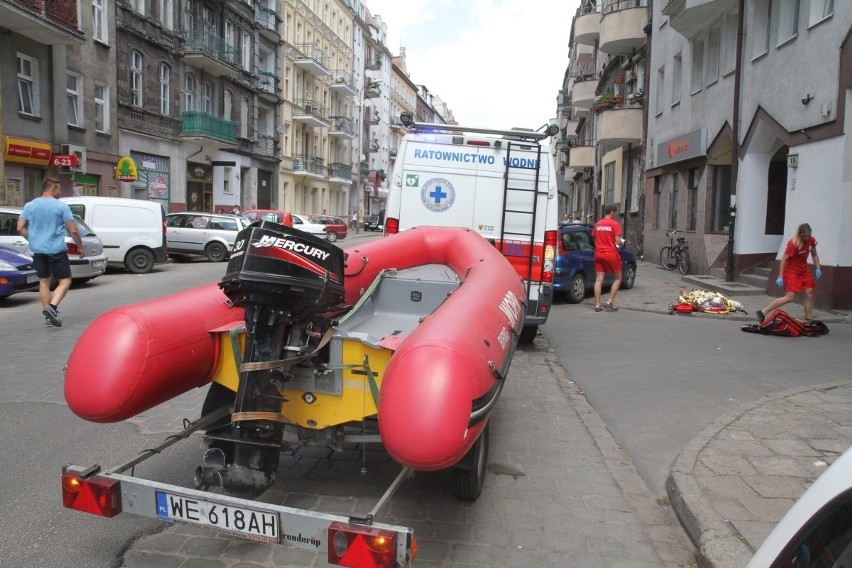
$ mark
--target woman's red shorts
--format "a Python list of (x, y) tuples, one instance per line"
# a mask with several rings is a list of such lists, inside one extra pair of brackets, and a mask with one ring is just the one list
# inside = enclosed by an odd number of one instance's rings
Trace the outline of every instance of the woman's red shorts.
[(815, 281), (813, 275), (808, 269), (803, 272), (793, 272), (786, 269), (783, 275), (784, 281), (784, 291), (797, 293), (809, 289), (813, 289), (815, 286)]

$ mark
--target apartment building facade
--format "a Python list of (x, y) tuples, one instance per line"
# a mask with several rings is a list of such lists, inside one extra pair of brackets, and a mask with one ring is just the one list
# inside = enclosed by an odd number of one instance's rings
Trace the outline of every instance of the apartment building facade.
[[(116, 78), (114, 73), (103, 73), (104, 68), (115, 69), (115, 49), (114, 20), (107, 1), (49, 3), (33, 0), (1, 0), (0, 5), (0, 53), (4, 54), (0, 64), (0, 137), (3, 152), (0, 158), (0, 204), (19, 206), (41, 194), (41, 181), (47, 175), (60, 180), (64, 194), (119, 195), (119, 187), (114, 178), (114, 169), (119, 153), (119, 139), (115, 113)], [(73, 156), (70, 161), (57, 165), (53, 159), (58, 156)]]
[[(584, 221), (594, 222), (605, 204), (619, 203), (630, 247), (652, 259), (669, 240), (666, 230), (683, 230), (690, 245), (691, 271), (764, 286), (771, 293), (780, 293), (773, 284), (783, 248), (800, 223), (810, 222), (817, 236), (824, 275), (816, 290), (819, 306), (848, 308), (852, 303), (847, 283), (850, 277), (849, 228), (842, 222), (850, 207), (849, 151), (845, 136), (849, 123), (845, 111), (852, 83), (851, 58), (852, 4), (823, 0), (653, 0), (583, 0), (572, 25), (570, 61), (557, 102), (558, 119), (564, 134), (556, 141), (564, 179), (563, 210)], [(606, 25), (614, 14), (626, 25), (617, 29), (634, 43), (630, 46)], [(641, 110), (637, 119), (624, 113), (628, 98)], [(640, 28), (645, 36), (644, 48), (638, 47)]]

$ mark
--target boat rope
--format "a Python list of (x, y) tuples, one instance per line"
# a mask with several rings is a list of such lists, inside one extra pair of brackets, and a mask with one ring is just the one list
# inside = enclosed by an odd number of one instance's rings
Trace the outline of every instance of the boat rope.
[(395, 275), (397, 272), (397, 268), (390, 268), (381, 270), (361, 297), (351, 310), (339, 320), (341, 324), (347, 320), (352, 314), (356, 313), (361, 306), (373, 295), (381, 282), (382, 279), (386, 277)]
[(325, 333), (316, 348), (309, 353), (292, 358), (269, 361), (246, 362), (240, 364), (238, 368), (238, 372), (251, 371), (258, 371), (291, 366), (312, 357), (326, 345), (331, 339), (334, 333), (334, 328), (330, 327)]

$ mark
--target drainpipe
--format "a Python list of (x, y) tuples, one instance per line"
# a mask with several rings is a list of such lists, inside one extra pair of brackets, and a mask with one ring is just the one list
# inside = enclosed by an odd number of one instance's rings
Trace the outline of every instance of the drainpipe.
[(736, 50), (736, 60), (734, 80), (732, 123), (733, 138), (731, 152), (731, 193), (730, 216), (727, 260), (726, 269), (726, 282), (734, 282), (734, 255), (736, 208), (736, 194), (738, 175), (739, 145), (741, 69), (744, 28), (744, 20), (745, 0), (738, 0), (738, 16)]
[(623, 228), (623, 235), (626, 240), (628, 236), (628, 225), (629, 213), (632, 205), (631, 201), (632, 185), (632, 143), (628, 143), (627, 150), (628, 161), (627, 168), (627, 190), (625, 200), (625, 206)]

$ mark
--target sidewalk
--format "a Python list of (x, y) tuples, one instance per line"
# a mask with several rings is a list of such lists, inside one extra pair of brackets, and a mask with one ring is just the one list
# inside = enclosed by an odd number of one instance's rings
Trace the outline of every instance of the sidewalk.
[[(851, 380), (805, 388), (762, 399), (720, 417), (681, 450), (667, 481), (667, 491), (673, 507), (697, 549), (701, 565), (716, 568), (743, 568), (780, 519), (812, 482), (841, 453), (852, 445), (852, 384)], [(650, 262), (639, 262), (635, 289), (618, 296), (620, 308), (647, 311), (668, 311), (668, 304), (675, 301), (681, 290), (701, 289), (718, 291), (730, 299), (740, 301), (748, 313), (672, 315), (678, 317), (725, 318), (756, 324), (756, 310), (763, 308), (772, 299), (763, 290), (706, 276), (684, 276), (666, 271)], [(814, 310), (814, 317), (833, 326), (849, 324), (850, 314), (846, 312)], [(799, 303), (782, 307), (794, 317), (803, 318), (803, 306)]]

